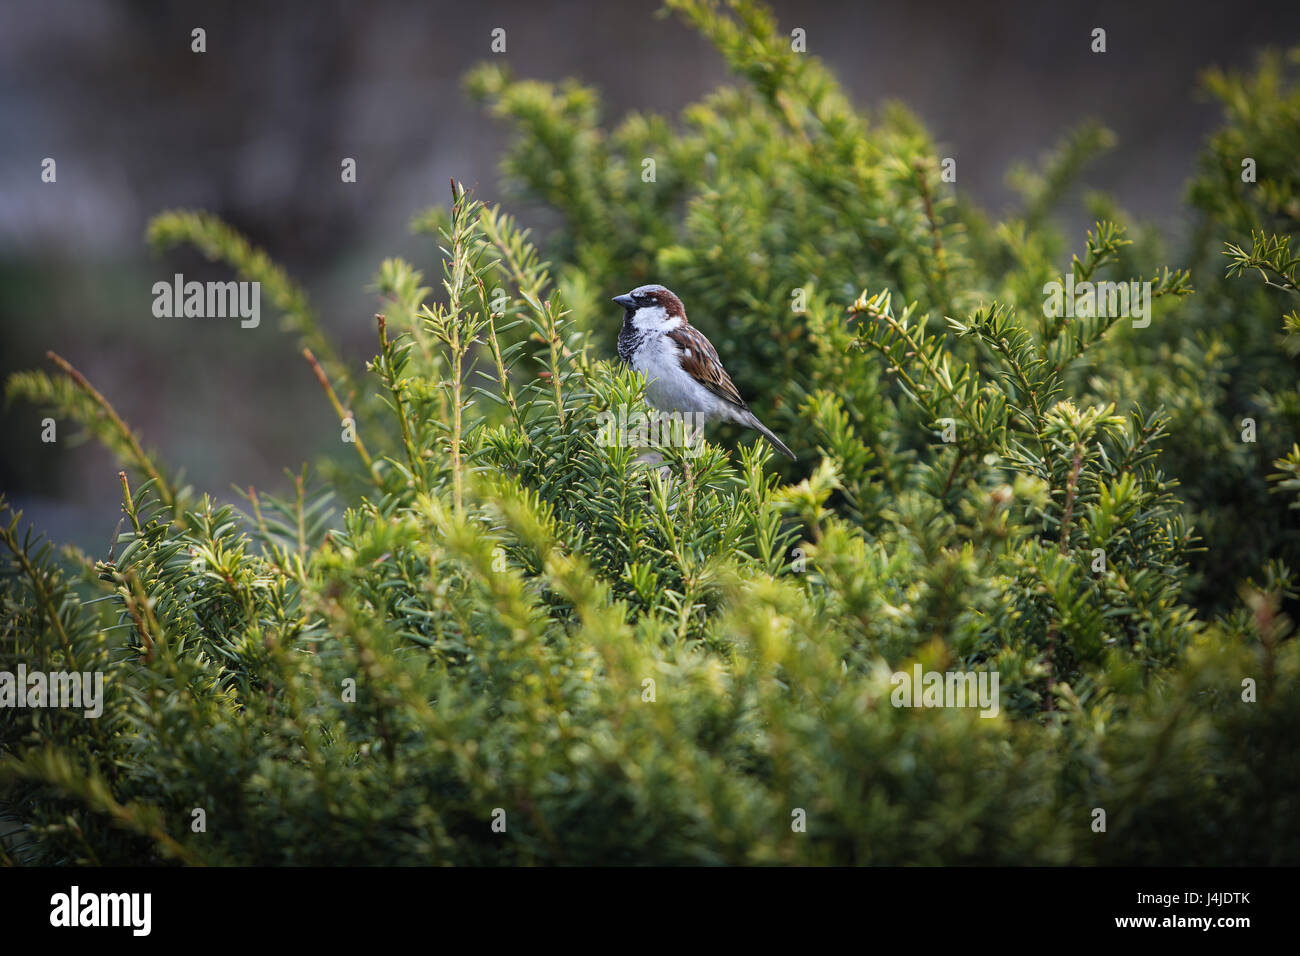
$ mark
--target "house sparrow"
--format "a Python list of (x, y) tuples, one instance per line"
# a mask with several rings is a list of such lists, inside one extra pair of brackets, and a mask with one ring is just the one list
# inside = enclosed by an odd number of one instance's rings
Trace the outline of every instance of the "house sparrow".
[(705, 421), (733, 421), (757, 430), (779, 451), (792, 459), (796, 457), (749, 409), (722, 364), (715, 349), (706, 336), (688, 322), (680, 299), (663, 285), (653, 284), (639, 287), (612, 300), (625, 308), (625, 317), (618, 339), (619, 358), (648, 378), (646, 397), (650, 405), (660, 411), (690, 413)]

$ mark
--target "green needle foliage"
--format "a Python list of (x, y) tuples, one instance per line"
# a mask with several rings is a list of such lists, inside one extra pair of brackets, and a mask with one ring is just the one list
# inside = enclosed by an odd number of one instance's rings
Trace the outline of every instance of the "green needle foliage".
[[(123, 525), (107, 559), (56, 553), (7, 510), (0, 526), (0, 670), (102, 672), (103, 715), (68, 708), (0, 709), (0, 860), (18, 864), (776, 864), (1237, 864), (1299, 861), (1300, 652), (1292, 632), (1300, 505), (1300, 396), (1294, 347), (1300, 86), (1275, 56), (1249, 76), (1210, 75), (1228, 122), (1208, 143), (1190, 194), (1198, 238), (1173, 267), (1152, 231), (1128, 222), (1104, 196), (1086, 198), (1098, 224), (1073, 246), (1050, 223), (1090, 157), (1115, 143), (1100, 124), (1084, 123), (1041, 166), (1013, 172), (1024, 212), (997, 224), (952, 192), (940, 151), (906, 110), (860, 113), (817, 59), (797, 51), (761, 5), (668, 2), (715, 45), (739, 80), (670, 120), (637, 114), (606, 130), (593, 90), (515, 80), (496, 67), (475, 71), (468, 86), (516, 131), (502, 166), (517, 197), (553, 205), (563, 222), (542, 253), (511, 217), (453, 185), (451, 209), (420, 213), (412, 227), (439, 238), (440, 290), (401, 259), (379, 266), (375, 356), (360, 373), (335, 355), (293, 281), (226, 225), (202, 213), (167, 212), (149, 230), (160, 247), (186, 242), (270, 289), (352, 447), (274, 496), (249, 488), (238, 508), (194, 491), (169, 473), (72, 365), (13, 376), (6, 393), (78, 422), (122, 459)], [(660, 448), (658, 460), (608, 427), (644, 412), (644, 379), (610, 361), (618, 317), (607, 297), (646, 280), (672, 285), (759, 413), (800, 455), (778, 463), (764, 442)], [(999, 710), (895, 706), (892, 673), (916, 668), (999, 676)], [(1070, 283), (1150, 283), (1150, 324), (1103, 310), (1049, 310), (1047, 287)], [(1258, 160), (1258, 182), (1241, 180), (1242, 158)]]

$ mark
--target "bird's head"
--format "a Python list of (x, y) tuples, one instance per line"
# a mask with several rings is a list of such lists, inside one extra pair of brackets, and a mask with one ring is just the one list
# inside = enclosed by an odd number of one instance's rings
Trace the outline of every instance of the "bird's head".
[(650, 284), (638, 287), (623, 295), (617, 296), (611, 300), (625, 308), (625, 321), (629, 321), (638, 329), (670, 329), (685, 321), (685, 312), (680, 299), (663, 285)]

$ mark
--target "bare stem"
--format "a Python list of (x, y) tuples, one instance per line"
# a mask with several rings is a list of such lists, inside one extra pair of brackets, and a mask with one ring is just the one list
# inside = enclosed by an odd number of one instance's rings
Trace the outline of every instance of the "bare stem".
[(139, 443), (135, 435), (104, 396), (93, 387), (83, 374), (57, 353), (48, 350), (47, 357), (58, 366), (87, 395), (92, 399), (126, 442), (133, 465), (155, 482), (159, 495), (167, 506), (176, 512), (178, 496), (176, 491), (164, 478)]
[(367, 451), (359, 434), (355, 432), (356, 422), (350, 411), (344, 408), (321, 365), (312, 352), (310, 348), (304, 348), (303, 353), (336, 412), (342, 425), (351, 420), (355, 436), (355, 446), (360, 457), (376, 483), (380, 484), (380, 478), (373, 461)]

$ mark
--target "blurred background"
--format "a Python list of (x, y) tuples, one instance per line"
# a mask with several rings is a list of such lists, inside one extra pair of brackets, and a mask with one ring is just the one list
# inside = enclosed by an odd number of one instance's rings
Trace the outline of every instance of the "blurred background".
[[(451, 176), (476, 187), (480, 199), (504, 201), (544, 238), (557, 222), (543, 210), (514, 203), (500, 193), (496, 166), (506, 132), (464, 96), (461, 77), (484, 58), (504, 58), (517, 76), (549, 80), (573, 77), (600, 90), (611, 126), (628, 109), (675, 115), (727, 78), (713, 49), (675, 18), (656, 16), (658, 2), (321, 2), (186, 4), (4, 0), (0, 15), (0, 374), (48, 365), (43, 355), (51, 348), (80, 368), (169, 466), (182, 468), (198, 488), (232, 498), (231, 484), (282, 490), (285, 469), (338, 449), (338, 424), (306, 364), (264, 300), (261, 327), (241, 330), (238, 320), (154, 318), (152, 285), (182, 271), (188, 281), (231, 278), (190, 251), (153, 255), (142, 240), (148, 219), (169, 207), (197, 207), (217, 213), (262, 247), (306, 289), (321, 322), (356, 368), (373, 353), (374, 274), (382, 258), (401, 254), (436, 280), (435, 244), (407, 229), (413, 213), (446, 201)], [(809, 52), (825, 60), (862, 109), (897, 99), (916, 112), (958, 167), (957, 190), (996, 215), (1012, 207), (1004, 175), (1015, 161), (1034, 161), (1084, 118), (1097, 117), (1117, 134), (1119, 144), (1083, 177), (1089, 187), (1108, 191), (1135, 217), (1158, 225), (1175, 250), (1187, 226), (1180, 203), (1198, 148), (1220, 117), (1198, 90), (1198, 72), (1211, 65), (1245, 69), (1262, 46), (1284, 47), (1300, 41), (1300, 3), (1106, 2), (1077, 7), (1020, 0), (1000, 4), (776, 1), (772, 4), (784, 29), (805, 28)], [(41, 442), (40, 410), (19, 403), (3, 410), (0, 488), (36, 527), (104, 557), (119, 515), (116, 464), (96, 445), (75, 446), (70, 422), (52, 445)], [(1108, 53), (1090, 53), (1090, 33), (1106, 28)], [(342, 158), (357, 159), (357, 183), (340, 182)], [(193, 28), (205, 28), (207, 53), (190, 52)], [(40, 181), (45, 156), (57, 161), (57, 183)], [(492, 30), (506, 29), (507, 51), (491, 53)], [(620, 315), (611, 310), (610, 353)]]

